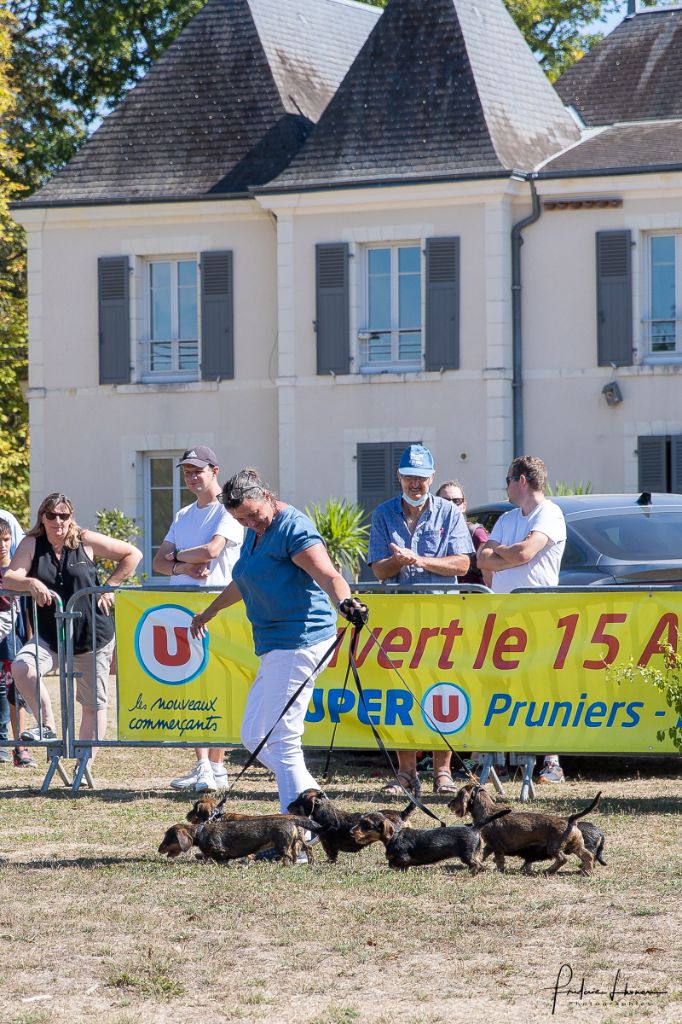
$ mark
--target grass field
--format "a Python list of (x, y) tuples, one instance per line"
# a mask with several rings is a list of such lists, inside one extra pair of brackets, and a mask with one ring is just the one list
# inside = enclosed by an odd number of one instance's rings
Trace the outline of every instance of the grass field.
[[(472, 1024), (560, 1021), (679, 1023), (682, 1019), (680, 974), (682, 866), (680, 851), (682, 785), (678, 760), (572, 760), (569, 783), (540, 792), (537, 807), (567, 814), (603, 789), (601, 812), (590, 816), (607, 834), (606, 867), (597, 866), (592, 879), (581, 876), (574, 858), (557, 877), (523, 877), (517, 860), (505, 876), (490, 868), (474, 880), (459, 862), (398, 873), (386, 869), (382, 848), (373, 847), (329, 866), (320, 847), (315, 866), (201, 864), (188, 854), (171, 863), (156, 851), (166, 826), (183, 818), (192, 801), (167, 789), (168, 779), (188, 767), (190, 755), (180, 750), (102, 750), (95, 768), (97, 790), (74, 797), (56, 781), (46, 798), (37, 793), (44, 771), (0, 767), (0, 976), (4, 1020), (11, 1024), (102, 1021), (112, 1024), (185, 1020), (329, 1024), (438, 1024), (462, 1019)], [(339, 755), (328, 793), (347, 807), (362, 808), (403, 801), (379, 796), (381, 763), (376, 755)], [(251, 769), (231, 800), (231, 808), (254, 813), (277, 810), (273, 777), (265, 770)], [(574, 996), (560, 992), (552, 1015), (553, 990), (562, 964), (572, 966)], [(452, 822), (445, 798), (428, 796), (428, 801)], [(413, 824), (428, 828), (430, 822), (418, 811)], [(505, 794), (516, 798), (519, 785), (507, 784)]]

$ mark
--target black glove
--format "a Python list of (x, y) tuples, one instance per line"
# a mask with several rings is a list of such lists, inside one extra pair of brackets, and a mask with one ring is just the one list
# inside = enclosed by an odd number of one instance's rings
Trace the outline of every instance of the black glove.
[(347, 598), (340, 602), (339, 607), (340, 614), (351, 623), (354, 627), (359, 628), (367, 623), (369, 615), (367, 606), (363, 604), (355, 598)]

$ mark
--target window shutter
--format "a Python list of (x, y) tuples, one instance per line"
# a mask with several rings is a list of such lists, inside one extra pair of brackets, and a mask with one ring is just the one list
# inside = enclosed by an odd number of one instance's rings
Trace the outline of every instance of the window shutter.
[(676, 435), (671, 437), (671, 462), (670, 485), (670, 491), (674, 493), (682, 493), (682, 435)]
[(426, 315), (425, 370), (458, 369), (460, 360), (460, 241), (458, 237), (446, 238), (431, 238), (426, 240)]
[(348, 245), (344, 243), (318, 244), (316, 248), (316, 321), (317, 343), (317, 374), (346, 374), (350, 371), (349, 281), (348, 267), (349, 261)]
[(203, 380), (233, 379), (234, 375), (233, 279), (233, 251), (215, 251), (201, 253), (201, 375)]
[(627, 230), (598, 232), (596, 236), (598, 365), (632, 365), (633, 359), (632, 290), (631, 267), (631, 232)]
[(664, 492), (668, 491), (667, 470), (667, 438), (664, 434), (659, 436), (639, 436), (638, 441), (638, 486), (640, 491), (659, 492)]
[(127, 256), (98, 258), (99, 345), (99, 384), (129, 383), (130, 379), (130, 313), (129, 290), (129, 260)]

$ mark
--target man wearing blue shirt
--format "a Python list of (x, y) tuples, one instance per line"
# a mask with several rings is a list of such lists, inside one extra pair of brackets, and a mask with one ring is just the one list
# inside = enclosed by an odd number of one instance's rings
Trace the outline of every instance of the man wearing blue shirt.
[[(368, 561), (376, 578), (381, 582), (407, 584), (426, 583), (435, 585), (457, 584), (457, 577), (465, 575), (470, 565), (470, 556), (474, 551), (466, 521), (455, 504), (430, 494), (429, 490), (435, 476), (434, 460), (430, 450), (420, 445), (410, 445), (402, 454), (398, 471), (401, 494), (379, 505), (372, 515), (369, 544)], [(457, 788), (451, 776), (450, 767), (451, 752), (433, 751), (434, 789), (436, 793), (455, 792)], [(416, 751), (398, 751), (398, 778), (406, 790), (415, 790), (417, 777)], [(384, 791), (388, 793), (401, 793), (398, 784), (389, 784)]]

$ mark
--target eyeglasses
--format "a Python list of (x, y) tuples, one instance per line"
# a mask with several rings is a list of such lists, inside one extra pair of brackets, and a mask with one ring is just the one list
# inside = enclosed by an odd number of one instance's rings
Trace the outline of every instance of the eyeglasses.
[(465, 499), (462, 497), (456, 497), (452, 498), (448, 498), (444, 499), (450, 501), (458, 506), (461, 506), (464, 502)]
[(507, 488), (509, 486), (510, 482), (514, 481), (518, 481), (521, 477), (517, 475), (513, 476), (507, 476), (505, 479)]
[(51, 521), (59, 520), (63, 522), (68, 521), (71, 517), (71, 513), (61, 513), (50, 511), (46, 511), (44, 514), (47, 519)]

